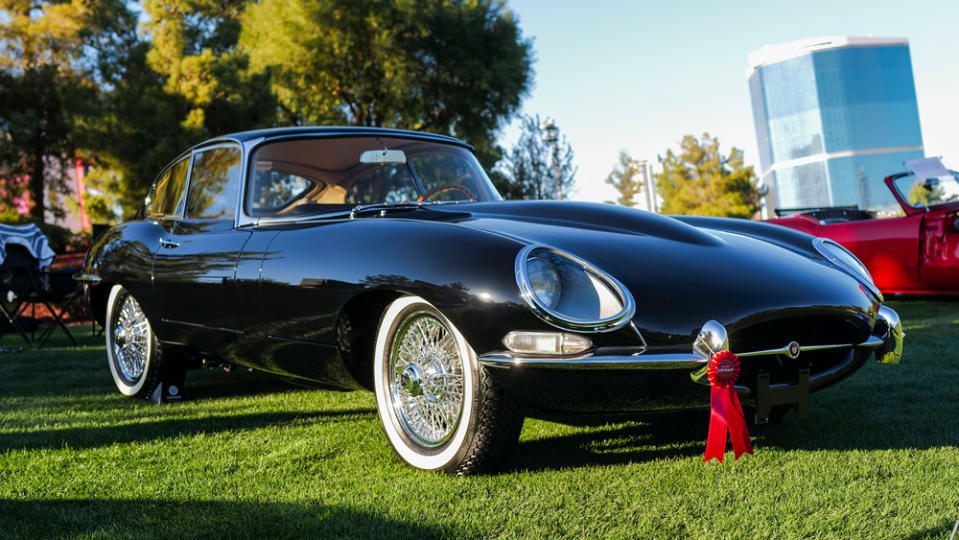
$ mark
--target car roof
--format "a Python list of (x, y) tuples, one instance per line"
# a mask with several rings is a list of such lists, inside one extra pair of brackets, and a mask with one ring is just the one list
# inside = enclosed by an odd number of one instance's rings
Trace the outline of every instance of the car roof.
[(472, 146), (458, 139), (445, 135), (408, 130), (360, 126), (302, 126), (298, 127), (285, 127), (254, 130), (233, 133), (213, 138), (195, 146), (190, 150), (218, 142), (231, 141), (245, 142), (262, 138), (267, 139), (292, 138), (298, 137), (373, 136), (400, 137), (458, 145), (473, 150)]

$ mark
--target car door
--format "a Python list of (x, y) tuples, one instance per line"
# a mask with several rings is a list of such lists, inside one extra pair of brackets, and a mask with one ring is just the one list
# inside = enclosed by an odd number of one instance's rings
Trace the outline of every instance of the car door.
[(122, 284), (138, 302), (154, 328), (162, 327), (162, 315), (157, 304), (153, 288), (152, 264), (159, 240), (163, 236), (165, 227), (170, 227), (183, 196), (190, 163), (190, 155), (176, 159), (162, 171), (151, 186), (137, 219), (126, 222), (105, 232), (100, 242), (110, 246), (99, 254), (102, 260), (109, 261), (100, 271), (100, 277), (110, 282)]
[(163, 318), (164, 332), (160, 337), (165, 341), (189, 345), (196, 349), (212, 351), (243, 332), (233, 325), (235, 311), (250, 308), (239, 304), (239, 294), (235, 279), (237, 261), (251, 232), (233, 227), (237, 196), (241, 179), (242, 149), (236, 144), (222, 144), (193, 151), (186, 193), (177, 217), (163, 222), (164, 234), (159, 240), (153, 263), (154, 289)]

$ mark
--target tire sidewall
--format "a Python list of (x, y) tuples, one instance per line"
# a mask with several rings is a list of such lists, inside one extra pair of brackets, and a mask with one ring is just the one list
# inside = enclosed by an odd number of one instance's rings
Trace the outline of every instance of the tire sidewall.
[[(407, 464), (420, 469), (434, 471), (451, 470), (458, 466), (469, 451), (475, 431), (475, 425), (478, 415), (479, 372), (475, 354), (462, 335), (442, 313), (422, 298), (413, 296), (403, 296), (389, 305), (381, 318), (375, 341), (373, 374), (378, 413), (383, 428), (395, 453)], [(411, 315), (425, 311), (440, 320), (453, 337), (461, 359), (465, 359), (463, 372), (464, 378), (463, 385), (464, 395), (460, 421), (449, 440), (436, 448), (425, 447), (412, 440), (400, 424), (392, 405), (387, 372), (393, 342), (402, 323)]]
[(113, 349), (113, 341), (116, 311), (120, 309), (122, 302), (127, 298), (132, 297), (126, 289), (120, 285), (113, 285), (109, 295), (107, 305), (104, 330), (108, 363), (114, 381), (117, 388), (124, 396), (136, 396), (142, 393), (147, 382), (155, 360), (155, 346), (152, 328), (148, 322), (147, 357), (143, 372), (137, 381), (131, 385), (122, 375), (119, 371)]

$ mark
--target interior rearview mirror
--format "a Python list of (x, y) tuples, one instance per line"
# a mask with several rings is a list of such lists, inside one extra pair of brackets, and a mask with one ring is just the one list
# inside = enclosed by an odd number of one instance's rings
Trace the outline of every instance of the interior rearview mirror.
[(363, 152), (360, 157), (360, 162), (366, 164), (406, 164), (406, 158), (405, 153), (401, 150), (395, 150), (383, 149), (381, 150), (368, 150)]

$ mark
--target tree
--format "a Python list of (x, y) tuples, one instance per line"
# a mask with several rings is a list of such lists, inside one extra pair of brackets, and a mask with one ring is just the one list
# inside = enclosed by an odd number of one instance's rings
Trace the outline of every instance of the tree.
[(143, 6), (150, 17), (144, 26), (150, 38), (151, 46), (146, 58), (148, 67), (165, 78), (164, 88), (168, 94), (179, 97), (192, 106), (184, 117), (180, 119), (182, 127), (197, 141), (214, 135), (272, 125), (275, 102), (266, 76), (249, 72), (249, 58), (237, 46), (241, 30), (241, 14), (249, 2), (208, 0), (146, 0)]
[(0, 0), (0, 178), (14, 179), (0, 186), (0, 206), (30, 201), (32, 214), (42, 219), (45, 200), (58, 207), (52, 195), (66, 189), (67, 161), (81, 156), (89, 162), (87, 210), (97, 220), (113, 219), (119, 206), (128, 215), (134, 213), (157, 172), (186, 147), (215, 135), (273, 125), (331, 123), (407, 128), (446, 133), (468, 140), (488, 168), (503, 155), (494, 138), (501, 123), (515, 112), (531, 83), (532, 48), (502, 0), (324, 0), (256, 0), (143, 0), (143, 27), (131, 3), (119, 0)]
[(676, 155), (671, 149), (667, 151), (666, 157), (661, 160), (663, 171), (655, 174), (657, 190), (663, 201), (662, 212), (668, 214), (701, 215), (750, 218), (759, 210), (759, 197), (758, 180), (751, 166), (743, 166), (743, 152), (732, 147), (728, 158), (720, 153), (718, 140), (705, 132), (701, 141), (690, 135), (685, 135), (680, 144), (680, 154)]
[(85, 199), (88, 214), (96, 221), (114, 221), (117, 207), (128, 216), (135, 212), (159, 170), (190, 145), (216, 135), (272, 125), (275, 105), (266, 76), (248, 73), (246, 56), (237, 49), (243, 2), (149, 0), (143, 5), (150, 18), (144, 26), (145, 34), (137, 33), (137, 16), (123, 3), (101, 12), (101, 26), (110, 28), (111, 32), (100, 36), (94, 43), (98, 58), (95, 74), (102, 91), (96, 108), (87, 115), (82, 133), (83, 155), (94, 162), (87, 177), (88, 191)]
[(638, 177), (642, 171), (641, 166), (639, 161), (632, 158), (624, 149), (619, 152), (619, 162), (613, 169), (606, 178), (605, 183), (614, 187), (620, 195), (615, 202), (617, 204), (632, 207), (637, 204), (635, 197), (639, 195), (643, 188), (643, 181)]
[(328, 123), (391, 127), (446, 133), (466, 140), (475, 146), (482, 163), (488, 167), (501, 157), (494, 136), (502, 121), (514, 113), (530, 86), (532, 55), (530, 41), (522, 37), (517, 21), (501, 0), (430, 0), (408, 1), (363, 0), (264, 0), (249, 5), (242, 16), (241, 49), (249, 55), (251, 70), (268, 74), (277, 98), (281, 123), (298, 125)]
[[(4, 141), (0, 156), (0, 173), (6, 178), (26, 179), (31, 218), (42, 223), (45, 218), (47, 193), (64, 193), (67, 167), (65, 163), (74, 147), (72, 140), (74, 116), (68, 113), (77, 100), (87, 99), (93, 92), (82, 71), (83, 44), (90, 10), (86, 3), (76, 0), (72, 2), (9, 0), (0, 0), (0, 140)], [(8, 182), (8, 195), (14, 195), (13, 184)]]
[(204, 135), (182, 126), (182, 121), (193, 107), (184, 97), (166, 93), (164, 77), (149, 68), (145, 60), (151, 45), (134, 34), (125, 50), (114, 58), (110, 66), (112, 73), (103, 73), (111, 90), (101, 96), (99, 107), (88, 117), (83, 136), (85, 143), (83, 155), (93, 162), (86, 179), (88, 189), (85, 201), (88, 214), (96, 222), (109, 222), (121, 217), (115, 214), (118, 206), (127, 217), (137, 210), (154, 178), (163, 166)]
[(514, 147), (508, 152), (500, 166), (500, 175), (490, 176), (500, 193), (505, 199), (557, 199), (556, 171), (558, 162), (559, 175), (564, 197), (574, 190), (575, 175), (578, 170), (572, 165), (574, 153), (564, 134), (557, 143), (556, 155), (552, 144), (543, 141), (540, 117), (525, 115), (521, 118), (522, 134)]

